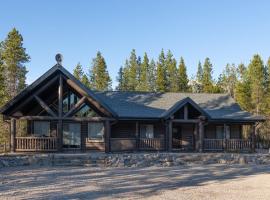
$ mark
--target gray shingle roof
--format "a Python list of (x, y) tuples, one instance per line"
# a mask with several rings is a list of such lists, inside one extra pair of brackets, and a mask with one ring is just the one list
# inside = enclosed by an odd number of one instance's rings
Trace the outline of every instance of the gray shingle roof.
[(167, 111), (175, 105), (184, 100), (188, 98), (192, 99), (203, 111), (209, 115), (212, 120), (239, 120), (244, 121), (255, 120), (262, 120), (262, 118), (257, 116), (252, 115), (247, 112), (242, 110), (239, 105), (235, 102), (233, 98), (226, 94), (217, 94), (195, 93), (158, 93), (136, 92), (109, 91), (107, 92), (93, 92), (112, 109), (115, 111), (120, 118), (159, 118), (163, 116)]

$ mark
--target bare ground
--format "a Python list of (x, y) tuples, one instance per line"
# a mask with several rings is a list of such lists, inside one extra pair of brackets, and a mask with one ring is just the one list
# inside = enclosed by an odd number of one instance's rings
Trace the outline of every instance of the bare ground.
[(110, 168), (106, 169), (82, 167), (26, 167), (8, 168), (0, 169), (0, 199), (119, 199), (184, 199), (235, 199), (239, 200), (270, 199), (270, 166), (239, 166), (205, 165), (203, 166), (193, 166), (158, 168), (159, 167), (143, 168)]

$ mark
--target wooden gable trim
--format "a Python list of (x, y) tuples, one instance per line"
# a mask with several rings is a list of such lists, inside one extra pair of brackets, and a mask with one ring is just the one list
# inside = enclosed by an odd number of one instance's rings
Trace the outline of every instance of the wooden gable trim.
[(161, 117), (167, 119), (171, 117), (175, 112), (184, 106), (188, 103), (189, 103), (203, 115), (210, 119), (211, 118), (209, 114), (204, 111), (201, 107), (190, 98), (188, 97), (187, 97), (181, 101), (177, 103), (173, 106), (167, 111), (161, 115)]

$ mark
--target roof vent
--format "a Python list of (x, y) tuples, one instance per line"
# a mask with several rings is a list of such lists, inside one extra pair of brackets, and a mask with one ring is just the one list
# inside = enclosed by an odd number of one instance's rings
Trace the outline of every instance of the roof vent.
[(61, 65), (63, 60), (63, 56), (59, 53), (57, 54), (56, 54), (55, 58), (57, 62), (58, 65)]

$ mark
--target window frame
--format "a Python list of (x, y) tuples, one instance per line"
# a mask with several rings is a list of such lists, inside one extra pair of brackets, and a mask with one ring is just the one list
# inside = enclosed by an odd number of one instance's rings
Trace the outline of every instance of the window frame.
[[(92, 142), (104, 142), (105, 140), (105, 126), (104, 122), (87, 122), (87, 141)], [(89, 132), (91, 124), (102, 124), (103, 128), (102, 131), (103, 129), (103, 134), (101, 139), (95, 138), (91, 138), (89, 134), (90, 134), (90, 130)]]
[[(34, 120), (33, 123), (33, 131), (31, 135), (33, 135), (35, 137), (51, 137), (51, 123), (52, 122), (48, 121)], [(49, 128), (48, 131), (48, 135), (44, 135), (46, 136), (42, 135), (39, 135), (35, 133), (35, 124), (38, 123), (47, 123)]]

